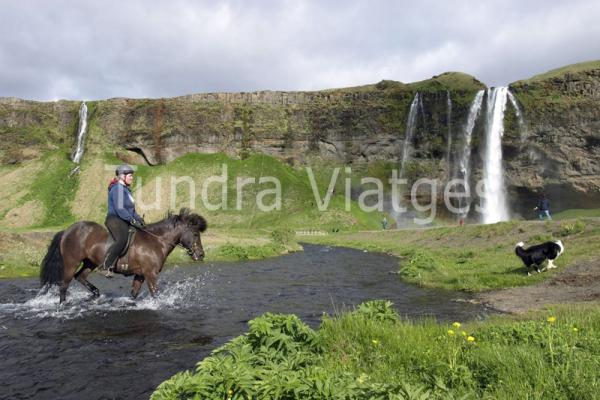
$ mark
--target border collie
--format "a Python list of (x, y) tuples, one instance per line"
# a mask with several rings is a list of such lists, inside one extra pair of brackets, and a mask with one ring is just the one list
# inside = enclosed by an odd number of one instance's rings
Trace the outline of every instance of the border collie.
[[(530, 275), (532, 266), (539, 273), (548, 269), (557, 268), (553, 263), (564, 251), (564, 246), (560, 240), (555, 241), (550, 241), (537, 245), (536, 245), (524, 249), (524, 243), (522, 242), (517, 243), (515, 250), (517, 256), (521, 258), (528, 270), (527, 274)], [(546, 267), (540, 270), (541, 265), (545, 260), (549, 261)]]

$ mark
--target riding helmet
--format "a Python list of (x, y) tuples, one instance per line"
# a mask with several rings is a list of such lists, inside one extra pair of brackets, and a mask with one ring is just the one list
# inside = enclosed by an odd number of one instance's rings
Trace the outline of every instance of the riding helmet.
[(134, 172), (133, 168), (129, 165), (128, 164), (125, 164), (118, 166), (114, 174), (118, 176), (122, 174), (124, 175), (129, 174), (135, 173)]

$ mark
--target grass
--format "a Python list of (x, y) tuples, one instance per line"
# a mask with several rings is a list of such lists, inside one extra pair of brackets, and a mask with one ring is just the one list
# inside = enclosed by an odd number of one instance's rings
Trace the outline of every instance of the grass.
[[(314, 243), (352, 247), (366, 250), (390, 253), (400, 257), (399, 274), (403, 280), (423, 286), (474, 292), (500, 288), (530, 285), (540, 282), (569, 266), (592, 257), (598, 257), (597, 243), (600, 238), (600, 222), (596, 219), (582, 219), (546, 222), (514, 221), (488, 225), (468, 225), (461, 227), (440, 227), (428, 229), (344, 233), (307, 237), (305, 241)], [(542, 274), (536, 274), (528, 277), (521, 260), (514, 255), (515, 243), (522, 241), (528, 244), (553, 239), (561, 239), (567, 248), (556, 264), (561, 268)]]
[(46, 227), (66, 224), (76, 221), (71, 211), (71, 203), (75, 196), (78, 186), (79, 179), (77, 174), (70, 176), (70, 173), (76, 165), (65, 156), (65, 152), (60, 150), (45, 155), (42, 160), (45, 167), (34, 179), (30, 185), (29, 194), (24, 197), (24, 201), (32, 200), (36, 200), (42, 203), (45, 211), (43, 220), (36, 227)]
[(181, 372), (161, 384), (152, 395), (153, 400), (188, 398), (219, 399), (248, 399), (255, 398), (288, 399), (473, 399), (481, 398), (498, 399), (531, 398), (595, 399), (600, 388), (600, 342), (595, 334), (600, 327), (600, 310), (596, 307), (558, 307), (522, 317), (495, 317), (483, 322), (441, 324), (431, 320), (409, 321), (401, 320), (387, 301), (373, 301), (361, 304), (355, 311), (324, 318), (320, 328), (315, 331), (306, 326), (296, 316), (266, 314), (249, 322), (249, 331), (214, 351), (211, 356), (198, 363), (195, 371)]
[(575, 75), (577, 80), (584, 82), (588, 79), (592, 82), (593, 76), (587, 78), (583, 75), (577, 76), (578, 74), (594, 70), (600, 69), (600, 60), (595, 60), (566, 66), (546, 72), (525, 80), (520, 80), (510, 84), (511, 89), (529, 115), (543, 114), (553, 116), (558, 116), (562, 111), (577, 109), (583, 110), (590, 109), (594, 109), (596, 102), (593, 96), (574, 90), (565, 90), (559, 89), (553, 81), (553, 79), (564, 79), (567, 74)]
[[(171, 193), (171, 177), (191, 177), (194, 183), (196, 196), (192, 205), (209, 220), (211, 227), (243, 229), (255, 228), (260, 229), (275, 229), (279, 227), (302, 228), (318, 228), (327, 230), (376, 228), (382, 216), (378, 213), (366, 213), (360, 210), (354, 201), (350, 212), (344, 212), (343, 189), (332, 197), (329, 209), (323, 212), (318, 211), (314, 195), (306, 170), (293, 168), (272, 157), (254, 154), (245, 159), (234, 159), (221, 154), (201, 154), (193, 153), (181, 157), (167, 165), (154, 167), (140, 166), (135, 177), (144, 185), (136, 190), (136, 195), (142, 195), (146, 203), (151, 202), (159, 191), (163, 200), (159, 211), (148, 211), (152, 218), (158, 218), (165, 208), (171, 206), (167, 203)], [(227, 165), (227, 197), (224, 203), (226, 209), (210, 210), (201, 198), (202, 183), (209, 177), (223, 175), (223, 165)], [(259, 177), (275, 177), (281, 184), (281, 210), (262, 212), (258, 206), (258, 197), (262, 191), (275, 189), (274, 183), (258, 183)], [(314, 167), (316, 180), (320, 196), (324, 197), (333, 169), (340, 166), (323, 164)], [(190, 206), (190, 184), (182, 183), (176, 186), (176, 209), (180, 206)], [(221, 204), (221, 187), (216, 184), (208, 188), (208, 199), (211, 204)], [(236, 188), (237, 178), (255, 178), (257, 182), (244, 187), (239, 200)], [(274, 195), (268, 194), (262, 201), (268, 206), (274, 204)], [(343, 182), (345, 177), (342, 170), (338, 177), (338, 182)], [(235, 208), (240, 200), (241, 210)]]
[(556, 213), (552, 217), (557, 220), (579, 218), (585, 218), (600, 217), (600, 207), (595, 209), (571, 209)]
[(600, 60), (593, 60), (595, 61), (590, 61), (573, 64), (554, 69), (541, 74), (536, 75), (526, 80), (519, 81), (519, 82), (530, 83), (549, 79), (562, 76), (568, 73), (575, 73), (587, 71), (596, 69), (600, 69)]

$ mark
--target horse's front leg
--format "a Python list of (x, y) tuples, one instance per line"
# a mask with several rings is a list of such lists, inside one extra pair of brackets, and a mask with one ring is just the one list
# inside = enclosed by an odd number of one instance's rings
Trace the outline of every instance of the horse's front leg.
[(134, 277), (132, 284), (131, 295), (133, 299), (137, 298), (138, 295), (140, 291), (145, 278), (143, 275), (139, 275), (137, 273)]

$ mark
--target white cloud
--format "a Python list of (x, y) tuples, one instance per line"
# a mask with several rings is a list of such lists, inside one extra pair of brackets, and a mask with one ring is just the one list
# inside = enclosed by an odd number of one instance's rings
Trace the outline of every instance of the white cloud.
[(431, 1), (411, 2), (354, 0), (341, 3), (330, 1), (171, 1), (122, 1), (88, 2), (7, 0), (0, 15), (0, 96), (15, 96), (33, 99), (73, 98), (84, 99), (116, 97), (161, 97), (208, 91), (304, 90), (361, 85), (387, 79), (411, 82), (450, 70), (470, 73), (490, 85), (504, 84), (568, 64), (597, 58), (600, 53), (600, 3), (591, 0), (565, 1)]

